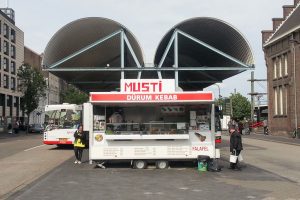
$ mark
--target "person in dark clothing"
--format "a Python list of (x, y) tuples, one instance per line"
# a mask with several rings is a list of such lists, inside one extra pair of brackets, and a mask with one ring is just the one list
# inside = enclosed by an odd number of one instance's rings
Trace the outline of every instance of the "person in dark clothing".
[(238, 124), (239, 133), (242, 134), (243, 134), (243, 127), (244, 129), (242, 121), (239, 121)]
[(74, 139), (75, 137), (74, 144), (74, 151), (76, 159), (74, 163), (77, 164), (81, 164), (81, 160), (83, 151), (86, 145), (86, 135), (84, 131), (83, 132), (83, 127), (81, 124), (78, 128), (78, 129), (74, 134)]
[[(232, 155), (234, 155), (239, 156), (239, 155), (243, 149), (242, 140), (241, 134), (235, 129), (231, 129), (230, 132), (231, 132), (230, 137), (230, 151)], [(238, 167), (238, 158), (236, 162), (237, 163), (230, 163), (230, 169), (236, 170), (240, 170), (240, 167)]]
[(15, 124), (14, 129), (14, 133), (17, 134), (18, 134), (20, 126), (20, 125), (19, 121), (16, 121)]

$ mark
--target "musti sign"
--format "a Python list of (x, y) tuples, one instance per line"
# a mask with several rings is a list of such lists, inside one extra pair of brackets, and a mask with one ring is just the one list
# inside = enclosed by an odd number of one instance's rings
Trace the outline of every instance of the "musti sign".
[(164, 93), (175, 92), (175, 80), (173, 79), (121, 79), (121, 92), (126, 93)]
[(124, 103), (133, 102), (138, 103), (161, 102), (198, 102), (202, 101), (206, 102), (209, 101), (213, 101), (213, 94), (210, 92), (175, 92), (175, 80), (173, 79), (121, 79), (121, 92), (90, 92), (90, 102), (113, 102)]

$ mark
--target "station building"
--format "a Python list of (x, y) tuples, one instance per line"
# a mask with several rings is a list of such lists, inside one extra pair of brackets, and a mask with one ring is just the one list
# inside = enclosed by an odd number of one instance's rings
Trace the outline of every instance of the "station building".
[(271, 134), (289, 136), (296, 128), (300, 126), (300, 79), (299, 81), (300, 73), (300, 0), (294, 0), (294, 5), (283, 6), (283, 18), (273, 18), (273, 30), (268, 30), (262, 31), (262, 38), (263, 48), (267, 69), (268, 91), (269, 107), (268, 124)]

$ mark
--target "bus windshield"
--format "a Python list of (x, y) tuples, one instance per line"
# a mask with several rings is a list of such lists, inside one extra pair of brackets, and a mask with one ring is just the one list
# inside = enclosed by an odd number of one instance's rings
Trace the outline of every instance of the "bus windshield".
[(58, 109), (60, 110), (56, 110), (46, 111), (45, 116), (45, 124), (48, 128), (49, 127), (57, 129), (74, 129), (78, 127), (78, 126), (81, 122), (81, 112), (80, 110), (64, 109)]

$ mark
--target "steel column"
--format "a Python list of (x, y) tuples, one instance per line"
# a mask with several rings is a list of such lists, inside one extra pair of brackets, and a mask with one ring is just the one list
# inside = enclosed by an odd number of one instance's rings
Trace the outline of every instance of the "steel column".
[[(138, 60), (135, 54), (135, 52), (134, 52), (132, 47), (125, 33), (124, 35), (124, 39), (132, 56), (133, 56), (133, 58), (138, 68), (142, 68), (141, 65)], [(141, 77), (141, 71), (138, 71), (138, 77), (136, 78), (140, 79)]]
[(214, 136), (215, 132), (215, 104), (212, 104), (211, 111), (211, 132), (213, 133), (212, 136)]
[[(165, 50), (163, 55), (158, 65), (158, 68), (161, 68), (169, 51), (173, 42), (175, 38), (176, 32), (176, 30), (175, 30), (170, 40), (169, 41), (169, 42), (166, 49)], [(159, 79), (162, 79), (161, 71), (158, 71), (158, 75)]]
[(174, 44), (174, 68), (176, 69), (175, 74), (175, 87), (179, 87), (179, 83), (178, 70), (177, 71), (178, 67), (178, 33), (179, 32), (175, 31)]
[[(124, 31), (122, 30), (120, 34), (120, 44), (121, 52), (120, 50), (121, 58), (121, 69), (125, 69), (124, 68), (124, 62), (125, 64), (124, 57), (124, 51), (125, 53), (124, 48)], [(125, 79), (125, 72), (122, 70), (121, 73), (121, 79)]]

